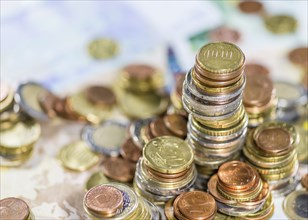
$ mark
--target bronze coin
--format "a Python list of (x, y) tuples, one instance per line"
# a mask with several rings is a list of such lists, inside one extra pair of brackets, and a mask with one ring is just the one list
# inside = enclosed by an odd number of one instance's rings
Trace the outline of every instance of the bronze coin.
[(124, 182), (128, 182), (132, 181), (134, 176), (135, 170), (135, 164), (129, 161), (119, 157), (109, 157), (104, 160), (102, 170), (105, 175), (110, 178), (117, 181)]
[(263, 74), (265, 75), (269, 75), (269, 69), (266, 67), (260, 64), (254, 63), (250, 63), (245, 65), (245, 69), (244, 71), (246, 75), (255, 75), (253, 74), (259, 75)]
[(140, 81), (150, 80), (156, 72), (156, 69), (148, 65), (142, 64), (130, 64), (132, 65), (125, 66), (123, 69), (124, 74), (129, 78), (132, 79)]
[(171, 114), (163, 117), (164, 122), (167, 128), (168, 129), (174, 134), (179, 137), (184, 138), (187, 136), (187, 119), (182, 116), (178, 114)]
[(241, 35), (240, 34), (237, 30), (226, 27), (220, 27), (210, 32), (209, 37), (211, 41), (223, 41), (227, 42), (236, 43), (240, 40)]
[(174, 136), (174, 134), (170, 132), (166, 126), (162, 117), (158, 117), (160, 118), (157, 118), (150, 123), (150, 130), (154, 137), (167, 136)]
[[(179, 211), (182, 215), (188, 219), (198, 220), (205, 219), (210, 219), (215, 213), (217, 209), (216, 202), (214, 198), (209, 194), (205, 192), (199, 191), (191, 191), (189, 192), (185, 192), (181, 194), (182, 195), (177, 198), (176, 198), (175, 202), (177, 206), (177, 207), (174, 209)], [(178, 213), (176, 210), (176, 218)]]
[(104, 185), (100, 185), (92, 188), (86, 193), (84, 200), (85, 207), (91, 212), (100, 214), (104, 216), (105, 217), (110, 217), (115, 215), (123, 206), (123, 196), (121, 191), (116, 188), (112, 186)]
[(175, 76), (175, 87), (177, 95), (180, 97), (182, 96), (183, 84), (185, 80), (186, 74), (187, 73), (177, 73)]
[(0, 201), (0, 219), (10, 219), (14, 220), (19, 219), (24, 220), (28, 219), (28, 218), (30, 214), (30, 210), (27, 204), (27, 203), (20, 199), (19, 198), (9, 197), (10, 198), (5, 198), (1, 200)]
[(137, 162), (140, 157), (141, 157), (142, 153), (142, 152), (139, 148), (139, 147), (135, 145), (133, 140), (131, 137), (127, 139), (126, 140), (123, 144), (120, 151), (121, 156), (125, 159), (129, 160), (133, 162)]
[(264, 151), (276, 154), (287, 151), (292, 147), (291, 144), (292, 137), (288, 131), (282, 128), (278, 127), (271, 127), (263, 129), (257, 134), (255, 139), (257, 147)]
[(44, 112), (51, 118), (56, 117), (57, 114), (55, 109), (56, 103), (58, 103), (62, 101), (59, 97), (50, 92), (46, 91), (46, 92), (40, 95), (39, 98), (39, 103)]
[(301, 182), (302, 186), (308, 190), (308, 174), (306, 174), (302, 177)]
[(220, 182), (224, 185), (230, 188), (239, 189), (243, 189), (247, 188), (247, 185), (251, 185), (254, 181), (256, 177), (254, 170), (252, 167), (245, 163), (240, 161), (232, 161), (224, 163), (220, 166), (217, 173), (219, 182)]
[(110, 88), (103, 86), (90, 86), (92, 87), (88, 87), (85, 91), (86, 98), (92, 103), (94, 104), (98, 104), (107, 106), (111, 106), (115, 104), (116, 102), (116, 97), (114, 93)]
[(261, 2), (257, 1), (250, 0), (248, 1), (242, 1), (238, 4), (238, 8), (244, 13), (248, 13), (249, 14), (254, 13), (258, 13), (262, 12), (263, 8), (263, 4)]
[(272, 98), (274, 91), (274, 86), (272, 80), (266, 75), (264, 75), (248, 74), (246, 78), (246, 83), (243, 95), (243, 102), (244, 106), (263, 106), (270, 102)]
[(288, 56), (290, 61), (304, 68), (308, 68), (308, 48), (306, 47), (300, 47), (291, 51)]

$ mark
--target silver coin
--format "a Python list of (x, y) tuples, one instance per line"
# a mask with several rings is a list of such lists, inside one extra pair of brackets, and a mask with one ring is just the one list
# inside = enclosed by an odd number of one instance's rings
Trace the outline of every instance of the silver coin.
[(130, 127), (129, 130), (131, 136), (135, 145), (137, 145), (141, 150), (144, 147), (145, 143), (144, 139), (142, 138), (141, 131), (144, 127), (151, 123), (154, 119), (155, 118), (149, 118), (145, 119), (140, 119), (133, 122)]
[(224, 204), (220, 202), (216, 201), (217, 205), (217, 210), (222, 213), (227, 215), (239, 217), (242, 216), (244, 216), (255, 213), (255, 212), (259, 211), (262, 207), (264, 203), (261, 204), (257, 206), (253, 207), (248, 207), (248, 206), (245, 208), (238, 207), (234, 207)]

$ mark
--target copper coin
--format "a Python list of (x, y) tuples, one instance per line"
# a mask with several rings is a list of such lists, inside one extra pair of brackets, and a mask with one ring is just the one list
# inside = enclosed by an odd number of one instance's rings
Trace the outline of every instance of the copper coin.
[(46, 92), (40, 95), (39, 98), (39, 103), (44, 112), (50, 117), (56, 117), (57, 113), (56, 114), (55, 107), (56, 103), (62, 102), (61, 101), (61, 99), (52, 93), (47, 91)]
[(174, 216), (173, 204), (174, 200), (175, 199), (169, 199), (171, 200), (167, 200), (169, 201), (165, 203), (164, 212), (164, 213), (167, 218), (167, 220), (176, 220)]
[(9, 88), (5, 83), (1, 82), (0, 82), (0, 102), (1, 102), (6, 99), (9, 94)]
[(63, 118), (63, 119), (72, 120), (84, 120), (74, 112), (71, 109), (68, 103), (67, 98), (63, 98), (65, 99), (56, 99), (54, 103), (54, 111), (56, 112), (57, 116)]
[(85, 207), (91, 212), (98, 213), (104, 216), (105, 217), (110, 217), (115, 215), (123, 206), (123, 196), (121, 191), (116, 188), (112, 186), (104, 185), (100, 185), (92, 188), (86, 193), (84, 200)]
[(212, 31), (211, 32), (209, 35), (210, 40), (213, 41), (223, 41), (227, 42), (236, 43), (240, 40), (241, 35), (240, 34), (237, 30), (226, 27), (220, 27)]
[(102, 169), (104, 174), (108, 177), (114, 180), (122, 182), (129, 182), (133, 179), (135, 171), (135, 164), (129, 161), (119, 157), (108, 157), (103, 163), (103, 165)]
[(263, 9), (263, 4), (261, 2), (257, 1), (254, 1), (251, 0), (247, 1), (243, 1), (238, 4), (238, 8), (244, 13), (249, 13), (247, 14), (256, 13), (260, 13)]
[(256, 177), (255, 174), (254, 170), (252, 167), (245, 163), (240, 161), (231, 161), (225, 163), (219, 167), (217, 175), (218, 175), (219, 182), (230, 188), (239, 189), (247, 188), (247, 185), (251, 185), (254, 181)]
[(291, 62), (300, 66), (304, 68), (308, 68), (308, 48), (306, 47), (300, 47), (291, 51), (288, 56)]
[(175, 75), (175, 86), (177, 95), (181, 97), (182, 96), (183, 86), (184, 80), (185, 82), (186, 73), (179, 73)]
[(174, 136), (174, 134), (170, 132), (166, 126), (162, 117), (160, 117), (154, 120), (150, 123), (150, 130), (152, 134), (156, 137), (165, 136)]
[[(215, 214), (217, 208), (215, 199), (209, 194), (205, 192), (199, 191), (193, 191), (189, 192), (185, 192), (183, 193), (175, 200), (176, 206), (175, 210), (178, 210), (185, 217), (189, 219), (208, 219)], [(174, 213), (178, 214), (180, 213), (176, 212)]]
[(107, 106), (111, 106), (115, 104), (116, 102), (116, 97), (114, 93), (110, 88), (102, 86), (90, 86), (92, 87), (88, 87), (85, 91), (86, 98), (92, 103), (94, 104), (98, 104)]
[(274, 86), (272, 80), (266, 75), (265, 75), (248, 74), (246, 78), (246, 83), (243, 95), (243, 100), (244, 106), (261, 106), (265, 105), (271, 101), (273, 94), (274, 90)]
[(308, 190), (308, 174), (306, 174), (302, 177), (301, 182), (302, 186)]
[(244, 70), (246, 75), (255, 75), (253, 74), (259, 75), (263, 74), (265, 75), (269, 75), (269, 69), (266, 67), (260, 64), (254, 63), (250, 63), (245, 65), (245, 70)]
[(1, 200), (0, 201), (0, 219), (10, 219), (14, 220), (19, 219), (24, 220), (28, 219), (28, 218), (30, 214), (30, 210), (27, 204), (22, 200), (18, 198), (10, 197), (9, 198), (5, 198)]
[(183, 138), (185, 138), (187, 135), (187, 119), (182, 116), (178, 114), (171, 114), (163, 117), (164, 122), (167, 128), (173, 133), (177, 136)]
[(123, 144), (120, 151), (121, 156), (125, 159), (135, 162), (137, 162), (140, 157), (142, 154), (142, 152), (139, 147), (135, 145), (133, 140), (131, 137), (127, 139), (126, 140)]
[(257, 134), (255, 140), (258, 147), (263, 150), (271, 153), (276, 154), (287, 151), (292, 147), (291, 144), (292, 137), (288, 131), (282, 128), (278, 127), (270, 127), (262, 130)]
[(147, 142), (156, 137), (152, 134), (151, 130), (150, 125), (151, 124), (148, 124), (141, 129), (141, 133), (144, 134), (146, 141)]
[(129, 78), (142, 81), (151, 79), (154, 74), (156, 73), (156, 69), (148, 65), (142, 64), (133, 64), (126, 66), (123, 69), (125, 75)]

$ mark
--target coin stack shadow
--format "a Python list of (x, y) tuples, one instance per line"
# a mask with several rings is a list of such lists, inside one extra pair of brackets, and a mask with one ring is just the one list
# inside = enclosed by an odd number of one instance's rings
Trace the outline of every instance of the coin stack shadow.
[(274, 120), (276, 116), (276, 111), (277, 101), (275, 89), (272, 81), (268, 74), (260, 74), (250, 73), (246, 72), (246, 84), (243, 95), (243, 102), (244, 106), (249, 118), (249, 122), (248, 127), (255, 127), (267, 121)]
[(293, 126), (289, 124), (281, 122), (268, 122), (261, 125), (255, 129), (249, 132), (243, 151), (246, 161), (256, 169), (264, 180), (267, 180), (274, 194), (286, 195), (293, 191), (296, 187), (299, 181), (298, 169), (299, 167), (296, 151), (296, 146), (299, 140), (299, 137), (297, 132)]
[(170, 136), (165, 136), (152, 139), (149, 143), (147, 143), (143, 149), (143, 157), (139, 159), (136, 169), (134, 181), (134, 188), (138, 195), (143, 197), (150, 201), (160, 205), (180, 194), (191, 189), (195, 182), (197, 174), (193, 161), (193, 151), (185, 141), (179, 138)]
[(194, 66), (187, 74), (184, 82), (182, 102), (185, 109), (189, 114), (188, 131), (187, 141), (193, 149), (195, 154), (194, 160), (198, 171), (198, 178), (196, 187), (202, 189), (206, 189), (206, 183), (210, 177), (218, 168), (224, 162), (238, 158), (245, 139), (248, 121), (248, 117), (242, 104), (242, 96), (245, 83), (244, 66), (245, 58), (243, 53), (238, 47), (233, 44), (224, 42), (216, 42), (205, 45), (201, 48), (196, 56), (196, 61)]
[(262, 180), (257, 171), (251, 166), (243, 162), (237, 161), (230, 161), (221, 165), (216, 174), (212, 176), (208, 183), (208, 189), (211, 195), (215, 198), (219, 212), (229, 216), (239, 216), (243, 219), (268, 219), (273, 215), (274, 207), (268, 183)]

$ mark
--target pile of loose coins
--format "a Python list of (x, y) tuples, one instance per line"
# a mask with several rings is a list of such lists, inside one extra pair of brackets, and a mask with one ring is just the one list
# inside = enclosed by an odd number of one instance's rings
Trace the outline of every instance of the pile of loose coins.
[(143, 149), (143, 157), (138, 161), (134, 180), (134, 188), (138, 195), (142, 196), (151, 201), (157, 204), (162, 204), (172, 198), (192, 188), (197, 176), (197, 172), (193, 163), (193, 151), (186, 142), (179, 138), (171, 136), (165, 136), (161, 137), (155, 138), (148, 142)]
[(285, 195), (291, 192), (296, 188), (298, 181), (298, 168), (299, 166), (296, 151), (296, 146), (298, 142), (298, 135), (294, 127), (294, 126), (281, 122), (268, 122), (261, 125), (255, 129), (249, 132), (243, 152), (247, 163), (251, 164), (260, 174), (263, 179), (268, 181), (273, 191), (278, 194)]
[(129, 220), (140, 219), (149, 220), (156, 219), (160, 219), (160, 213), (157, 207), (153, 204), (136, 195), (136, 193), (129, 187), (121, 184), (115, 183), (111, 183), (109, 184), (103, 184), (92, 188), (88, 191), (84, 197), (83, 205), (86, 212), (91, 219)]
[(155, 115), (160, 115), (167, 111), (169, 103), (169, 97), (164, 93), (163, 88), (164, 84), (162, 74), (158, 70), (153, 67), (147, 65), (141, 64), (135, 64), (123, 67), (120, 72), (120, 76), (115, 85), (115, 90), (117, 94), (118, 103), (124, 114), (131, 118), (135, 119), (142, 118), (142, 119), (154, 116)]
[(277, 100), (275, 96), (275, 89), (273, 83), (268, 74), (263, 74), (260, 72), (256, 74), (251, 71), (246, 72), (246, 85), (244, 91), (243, 98), (243, 102), (244, 106), (249, 118), (249, 127), (255, 127), (267, 121), (274, 120), (276, 116), (276, 110)]
[(273, 209), (274, 209), (272, 201), (268, 201), (271, 205), (264, 209), (267, 200), (271, 200), (269, 185), (261, 179), (258, 173), (254, 168), (247, 164), (239, 161), (231, 161), (225, 163), (219, 167), (217, 174), (212, 176), (208, 183), (208, 189), (210, 193), (215, 199), (217, 203), (218, 211), (226, 215), (246, 217), (248, 218), (253, 216), (253, 219), (268, 219), (273, 213)]
[[(237, 159), (244, 142), (247, 129), (248, 118), (242, 103), (242, 96), (245, 85), (244, 65), (245, 59), (244, 55), (240, 49), (233, 44), (224, 42), (217, 42), (208, 44), (201, 48), (196, 57), (195, 66), (187, 73), (183, 88), (183, 106), (189, 112), (188, 133), (187, 141), (194, 150), (194, 157), (198, 172), (198, 182), (203, 183), (216, 171), (221, 164), (227, 161)], [(205, 187), (200, 186), (201, 190)]]

